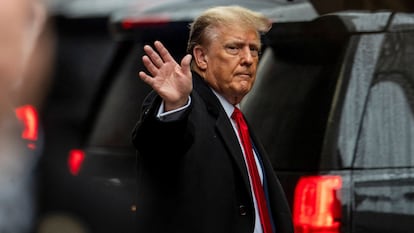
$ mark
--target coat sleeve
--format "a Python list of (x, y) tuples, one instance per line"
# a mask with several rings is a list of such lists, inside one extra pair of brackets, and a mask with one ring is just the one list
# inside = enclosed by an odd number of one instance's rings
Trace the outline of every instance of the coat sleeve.
[(143, 156), (160, 157), (158, 156), (169, 157), (174, 157), (168, 155), (177, 155), (184, 154), (188, 149), (192, 143), (193, 139), (193, 133), (194, 127), (189, 123), (188, 118), (189, 114), (191, 114), (192, 106), (191, 104), (188, 109), (178, 120), (165, 122), (158, 119), (156, 115), (161, 104), (162, 99), (154, 92), (151, 92), (144, 101), (142, 107), (141, 116), (134, 128), (132, 134), (132, 140), (133, 144), (139, 153)]

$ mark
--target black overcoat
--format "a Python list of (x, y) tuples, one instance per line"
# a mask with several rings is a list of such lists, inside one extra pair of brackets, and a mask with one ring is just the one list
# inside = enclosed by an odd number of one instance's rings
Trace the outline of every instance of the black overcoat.
[[(140, 233), (252, 233), (255, 218), (251, 191), (249, 187), (249, 180), (241, 149), (231, 123), (218, 99), (201, 77), (193, 72), (193, 90), (191, 94), (191, 104), (181, 119), (170, 122), (163, 122), (157, 119), (156, 115), (161, 102), (161, 98), (153, 92), (144, 100), (142, 116), (133, 131), (133, 142), (137, 150), (138, 179), (137, 212), (137, 226)], [(275, 224), (277, 233), (293, 233), (290, 211), (281, 186), (275, 175), (265, 151), (251, 131), (251, 136), (262, 158), (264, 166), (264, 171), (267, 181), (271, 210)]]

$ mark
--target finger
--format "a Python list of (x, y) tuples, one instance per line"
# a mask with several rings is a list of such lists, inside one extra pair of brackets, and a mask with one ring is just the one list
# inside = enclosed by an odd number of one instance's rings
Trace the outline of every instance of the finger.
[(145, 73), (146, 72), (140, 71), (139, 74), (140, 79), (152, 87), (152, 86), (154, 82), (153, 78)]
[(190, 66), (192, 58), (193, 57), (189, 54), (187, 54), (181, 61), (181, 66), (184, 73), (189, 73), (191, 72), (191, 68)]
[(173, 58), (169, 52), (165, 47), (160, 41), (155, 41), (154, 44), (155, 47), (161, 57), (163, 61), (168, 62), (173, 61), (175, 62), (174, 58)]
[(142, 58), (143, 63), (147, 70), (154, 76), (156, 76), (158, 72), (158, 68), (149, 57), (144, 55)]
[(144, 48), (144, 50), (147, 55), (151, 60), (154, 65), (159, 68), (160, 67), (162, 66), (164, 62), (157, 52), (150, 46), (149, 45), (145, 45)]

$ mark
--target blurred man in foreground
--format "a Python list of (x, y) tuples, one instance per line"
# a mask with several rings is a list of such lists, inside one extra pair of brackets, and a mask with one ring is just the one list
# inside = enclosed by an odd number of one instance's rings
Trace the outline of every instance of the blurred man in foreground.
[(34, 141), (27, 142), (24, 137), (29, 134), (37, 140), (37, 129), (29, 128), (24, 123), (32, 123), (36, 114), (36, 109), (47, 89), (45, 89), (46, 71), (49, 66), (51, 51), (51, 45), (48, 40), (39, 40), (39, 36), (44, 35), (44, 27), (47, 17), (45, 5), (39, 0), (2, 0), (0, 10), (0, 232), (15, 233), (31, 232), (34, 224), (35, 200), (33, 185), (33, 170), (39, 155)]

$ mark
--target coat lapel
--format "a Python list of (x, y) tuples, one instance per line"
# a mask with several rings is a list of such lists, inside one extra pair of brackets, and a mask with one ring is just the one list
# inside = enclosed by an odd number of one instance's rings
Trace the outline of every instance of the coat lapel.
[(220, 136), (228, 149), (240, 172), (242, 176), (246, 188), (250, 193), (249, 179), (247, 169), (239, 143), (237, 138), (231, 125), (227, 116), (223, 113), (218, 116), (216, 124), (216, 128)]
[(213, 115), (216, 119), (216, 129), (220, 137), (223, 141), (225, 145), (230, 153), (242, 176), (246, 189), (250, 194), (249, 178), (247, 173), (247, 169), (239, 143), (237, 137), (234, 132), (233, 128), (230, 121), (225, 112), (219, 101), (215, 95), (205, 81), (197, 74), (193, 72), (193, 78), (194, 88), (206, 104), (209, 113)]

